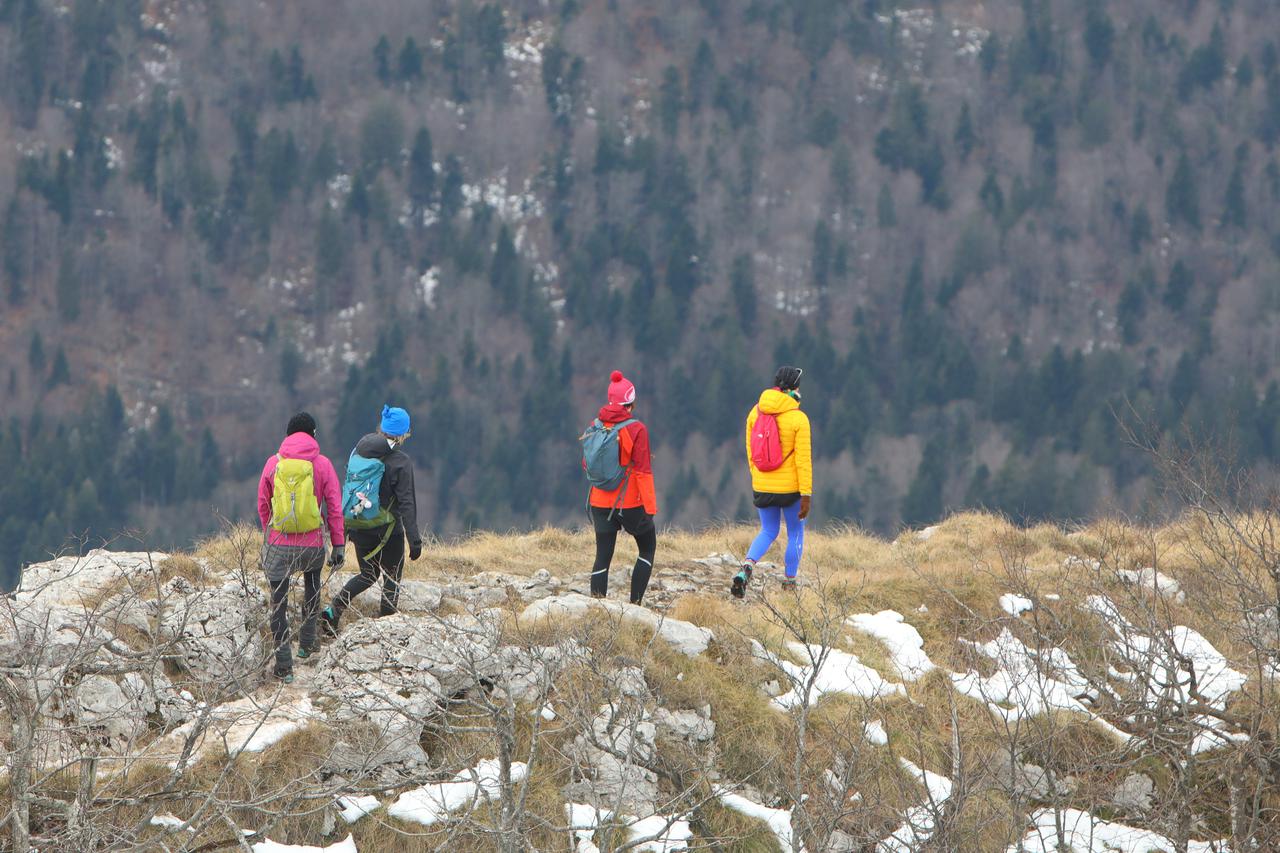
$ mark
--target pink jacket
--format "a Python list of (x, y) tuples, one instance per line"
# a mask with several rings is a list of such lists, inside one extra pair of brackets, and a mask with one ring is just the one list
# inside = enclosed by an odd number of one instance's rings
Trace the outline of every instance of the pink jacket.
[(275, 470), (279, 458), (305, 459), (312, 462), (315, 493), (327, 523), (331, 542), (334, 547), (344, 547), (341, 487), (331, 460), (320, 454), (316, 439), (303, 431), (286, 436), (277, 453), (266, 459), (258, 487), (258, 513), (263, 530), (268, 531), (270, 544), (309, 547), (324, 547), (323, 530), (292, 534), (269, 530)]

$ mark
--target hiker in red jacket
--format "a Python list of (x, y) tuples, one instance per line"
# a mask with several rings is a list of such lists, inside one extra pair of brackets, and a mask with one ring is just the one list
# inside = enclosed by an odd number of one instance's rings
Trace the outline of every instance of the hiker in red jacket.
[(647, 427), (632, 416), (637, 389), (620, 371), (614, 370), (608, 390), (608, 402), (598, 413), (598, 420), (607, 427), (632, 420), (618, 432), (619, 463), (630, 472), (622, 484), (610, 492), (592, 487), (589, 498), (590, 513), (596, 538), (596, 556), (591, 577), (591, 595), (601, 599), (607, 595), (608, 574), (619, 530), (624, 530), (636, 540), (639, 554), (631, 575), (630, 602), (640, 605), (650, 580), (656, 548), (656, 532), (654, 517), (658, 512), (651, 464), (649, 437)]
[(267, 459), (258, 485), (258, 514), (266, 537), (261, 561), (271, 588), (272, 602), (270, 620), (275, 648), (274, 676), (288, 684), (293, 681), (291, 643), (287, 614), (289, 581), (294, 572), (302, 572), (304, 580), (303, 620), (299, 638), (298, 658), (307, 658), (318, 649), (316, 633), (322, 570), (325, 562), (325, 526), (333, 548), (329, 563), (335, 568), (344, 562), (345, 543), (340, 484), (331, 461), (320, 453), (315, 436), (317, 424), (311, 415), (302, 411), (291, 418), (278, 452)]

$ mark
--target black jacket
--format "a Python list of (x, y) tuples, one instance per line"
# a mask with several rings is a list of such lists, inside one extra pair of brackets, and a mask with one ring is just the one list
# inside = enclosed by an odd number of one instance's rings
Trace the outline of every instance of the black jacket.
[(411, 546), (421, 545), (421, 535), (418, 527), (413, 464), (407, 454), (397, 448), (392, 448), (385, 437), (377, 433), (371, 433), (360, 439), (355, 448), (357, 454), (366, 458), (377, 458), (383, 461), (385, 469), (380, 488), (379, 503), (381, 507), (389, 507), (396, 519), (396, 533), (404, 532)]

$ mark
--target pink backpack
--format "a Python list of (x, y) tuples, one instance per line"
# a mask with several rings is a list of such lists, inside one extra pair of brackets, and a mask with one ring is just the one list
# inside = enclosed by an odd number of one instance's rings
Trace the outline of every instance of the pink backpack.
[(761, 412), (757, 405), (757, 417), (753, 425), (750, 446), (752, 464), (758, 471), (767, 472), (778, 469), (790, 455), (783, 456), (780, 434), (776, 415)]

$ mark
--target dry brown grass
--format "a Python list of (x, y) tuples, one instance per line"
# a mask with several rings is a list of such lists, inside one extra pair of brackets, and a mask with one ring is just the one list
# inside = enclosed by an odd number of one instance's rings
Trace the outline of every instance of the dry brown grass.
[[(812, 641), (821, 633), (890, 680), (901, 681), (882, 643), (841, 624), (852, 613), (896, 609), (922, 634), (930, 659), (951, 670), (985, 666), (959, 638), (987, 640), (1006, 627), (1029, 643), (1036, 632), (1067, 648), (1082, 669), (1105, 666), (1100, 652), (1111, 639), (1102, 625), (1078, 607), (1086, 595), (1105, 591), (1126, 610), (1152, 605), (1144, 596), (1109, 579), (1108, 569), (1154, 566), (1181, 581), (1189, 596), (1185, 606), (1160, 604), (1167, 619), (1198, 628), (1224, 652), (1238, 651), (1222, 618), (1223, 593), (1206, 567), (1202, 530), (1191, 520), (1156, 529), (1109, 520), (1071, 529), (1046, 524), (1023, 529), (991, 515), (964, 513), (945, 520), (925, 535), (907, 530), (891, 542), (845, 526), (807, 533), (802, 577), (810, 584), (795, 598), (765, 592), (776, 613), (754, 597), (739, 603), (715, 588), (676, 599), (668, 615), (713, 629), (717, 639), (706, 655), (687, 659), (643, 631), (595, 614), (574, 620), (507, 626), (522, 643), (551, 644), (572, 635), (593, 650), (606, 669), (620, 663), (640, 663), (657, 701), (669, 709), (712, 707), (721, 778), (753, 785), (768, 795), (783, 792), (794, 747), (794, 728), (759, 689), (779, 672), (750, 655), (749, 637), (776, 649), (788, 638), (778, 625), (780, 616), (804, 626)], [(888, 826), (904, 808), (919, 802), (920, 788), (896, 764), (898, 755), (945, 776), (951, 774), (954, 724), (964, 733), (964, 773), (980, 778), (991, 753), (1008, 739), (984, 705), (954, 694), (948, 673), (939, 671), (907, 686), (910, 698), (878, 703), (873, 710), (854, 698), (828, 697), (815, 709), (809, 759), (816, 768), (830, 761), (829, 749), (857, 721), (879, 717), (890, 735), (890, 747), (868, 749), (860, 773), (870, 826)], [(429, 543), (421, 559), (406, 567), (406, 577), (445, 581), (489, 570), (524, 576), (544, 568), (561, 577), (584, 573), (595, 555), (591, 531), (546, 528), (519, 534), (479, 533), (457, 541)], [(566, 845), (550, 828), (563, 822), (562, 788), (571, 775), (564, 756), (571, 736), (553, 729), (543, 733), (546, 760), (529, 781), (532, 810), (546, 822), (531, 827), (531, 843), (550, 850)], [(731, 525), (692, 531), (662, 531), (655, 574), (707, 572), (689, 561), (722, 551), (742, 555), (756, 531), (753, 526)], [(1098, 727), (1064, 714), (1026, 723), (1052, 729), (1030, 739), (1054, 744), (1052, 752), (1027, 757), (1064, 774), (1116, 749)], [(1004, 795), (986, 789), (967, 798), (957, 819), (962, 830), (984, 850), (1001, 850), (1016, 833)], [(236, 771), (234, 790), (249, 797), (270, 778), (306, 776), (321, 750), (301, 732), (285, 758), (281, 744)], [(777, 849), (772, 837), (759, 825), (711, 803), (699, 811), (703, 836), (728, 840), (723, 849), (749, 853)], [(353, 827), (360, 849), (434, 850), (440, 835), (376, 814)], [(557, 713), (589, 720), (607, 687), (601, 673), (576, 669), (558, 681)], [(433, 724), (425, 741), (432, 757), (451, 768), (494, 754), (490, 738), (482, 734), (459, 736)], [(236, 528), (231, 534), (202, 544), (195, 557), (213, 567), (255, 566), (261, 536), (251, 528)], [(272, 838), (315, 843), (316, 819), (312, 816), (287, 820)], [(1014, 620), (998, 608), (998, 597), (1011, 590), (1037, 599), (1036, 611)], [(471, 833), (449, 843), (456, 850), (490, 850), (492, 841)], [(176, 556), (161, 571), (189, 577), (202, 563)], [(528, 750), (532, 724), (523, 720), (518, 728), (519, 755)], [(631, 541), (623, 536), (615, 562), (628, 561)], [(1081, 793), (1102, 797), (1114, 779), (1098, 777), (1099, 790)], [(1154, 766), (1146, 770), (1163, 786), (1166, 774)]]

